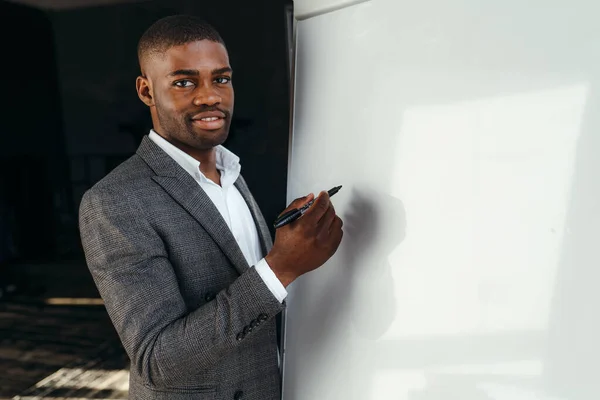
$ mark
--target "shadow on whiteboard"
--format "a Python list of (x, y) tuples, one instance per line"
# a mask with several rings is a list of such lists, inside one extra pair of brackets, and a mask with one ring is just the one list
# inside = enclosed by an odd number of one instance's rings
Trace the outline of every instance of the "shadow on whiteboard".
[[(336, 210), (344, 222), (344, 236), (341, 245), (332, 260), (318, 270), (298, 279), (311, 283), (303, 285), (294, 284), (288, 288), (292, 300), (289, 308), (292, 315), (310, 315), (311, 320), (321, 321), (302, 333), (302, 341), (311, 344), (311, 352), (303, 352), (306, 357), (315, 357), (312, 363), (321, 364), (320, 357), (339, 342), (339, 334), (349, 335), (361, 340), (374, 341), (379, 338), (388, 330), (396, 315), (397, 302), (394, 296), (395, 288), (392, 271), (392, 266), (387, 257), (404, 240), (406, 232), (406, 221), (403, 203), (398, 199), (366, 185), (344, 187), (344, 193), (335, 196)], [(290, 319), (288, 335), (294, 338), (296, 319)], [(293, 301), (297, 298), (302, 298), (303, 302)]]
[[(365, 186), (359, 188), (354, 186), (350, 192), (350, 200), (343, 215), (344, 225), (344, 245), (339, 256), (346, 269), (349, 290), (348, 303), (353, 311), (350, 316), (355, 330), (361, 337), (372, 340), (377, 339), (386, 332), (395, 318), (397, 302), (394, 295), (395, 288), (392, 273), (392, 265), (388, 259), (390, 253), (396, 249), (406, 236), (406, 212), (401, 200), (388, 194)], [(357, 299), (361, 303), (356, 305)]]

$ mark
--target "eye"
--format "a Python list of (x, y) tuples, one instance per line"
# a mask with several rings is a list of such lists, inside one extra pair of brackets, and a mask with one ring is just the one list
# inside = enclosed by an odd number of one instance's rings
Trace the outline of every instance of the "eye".
[(186, 79), (182, 80), (180, 80), (173, 83), (174, 86), (182, 88), (186, 88), (194, 86), (194, 82), (190, 80)]
[(231, 82), (231, 77), (226, 76), (222, 76), (215, 79), (215, 81), (219, 84), (226, 84), (230, 82)]

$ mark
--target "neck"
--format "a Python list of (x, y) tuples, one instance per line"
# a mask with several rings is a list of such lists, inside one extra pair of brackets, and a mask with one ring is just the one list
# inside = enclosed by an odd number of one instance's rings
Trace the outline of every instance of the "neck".
[(221, 184), (220, 179), (220, 173), (216, 167), (216, 148), (202, 149), (197, 149), (181, 143), (171, 141), (171, 143), (195, 159), (200, 162), (200, 171), (209, 179), (219, 185)]
[(173, 145), (189, 155), (196, 160), (200, 162), (200, 169), (205, 175), (208, 174), (217, 173), (216, 162), (216, 150), (214, 147), (206, 149), (197, 149), (166, 135), (163, 135), (154, 130), (162, 137)]
[(206, 152), (203, 152), (187, 153), (200, 162), (200, 170), (204, 176), (211, 180), (220, 186), (221, 184), (220, 177), (220, 173), (216, 167), (216, 150), (213, 148)]
[(216, 167), (216, 149), (212, 148), (204, 150), (195, 149), (188, 146), (180, 147), (176, 144), (175, 145), (195, 159), (200, 162), (200, 171), (208, 178), (214, 181), (215, 183), (220, 184), (220, 174)]
[(217, 171), (216, 164), (216, 148), (212, 148), (207, 150), (189, 149), (190, 150), (182, 149), (182, 150), (189, 154), (193, 158), (200, 162), (200, 169), (204, 174), (211, 173)]

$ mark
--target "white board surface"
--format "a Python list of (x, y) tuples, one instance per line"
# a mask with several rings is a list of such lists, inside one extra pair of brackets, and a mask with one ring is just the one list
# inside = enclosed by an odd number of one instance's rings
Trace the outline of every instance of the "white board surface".
[(294, 14), (296, 19), (300, 20), (329, 12), (370, 0), (294, 0)]
[(342, 184), (342, 190), (331, 199), (344, 222), (345, 237), (336, 255), (321, 268), (300, 278), (289, 287), (286, 331), (284, 400), (598, 400), (600, 394), (600, 179), (600, 5), (594, 1), (422, 1), (374, 0), (298, 21), (294, 113), (288, 189), (288, 200)]

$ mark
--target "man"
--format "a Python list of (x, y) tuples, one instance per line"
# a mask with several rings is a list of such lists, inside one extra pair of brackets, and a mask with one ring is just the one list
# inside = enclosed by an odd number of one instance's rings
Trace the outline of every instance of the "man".
[[(219, 34), (209, 25), (194, 17), (178, 15), (157, 20), (141, 37), (137, 48), (141, 72), (136, 82), (138, 96), (150, 109), (154, 129), (142, 141), (136, 153), (85, 193), (80, 208), (80, 231), (87, 262), (112, 321), (131, 360), (129, 396), (133, 399), (246, 399), (267, 400), (280, 398), (280, 378), (275, 317), (285, 308), (286, 287), (298, 277), (321, 266), (336, 252), (342, 237), (342, 222), (335, 212), (326, 192), (322, 192), (302, 218), (277, 230), (273, 244), (265, 221), (240, 172), (239, 159), (221, 145), (227, 137), (233, 111), (234, 94), (227, 50)], [(293, 202), (288, 208), (299, 207), (315, 197), (311, 194)]]

